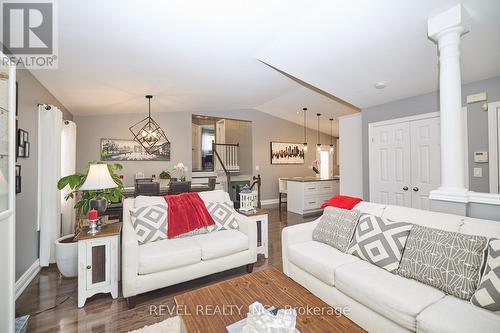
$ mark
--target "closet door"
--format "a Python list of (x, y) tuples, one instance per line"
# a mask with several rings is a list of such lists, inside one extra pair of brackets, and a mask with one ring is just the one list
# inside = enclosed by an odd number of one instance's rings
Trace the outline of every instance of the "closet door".
[(398, 123), (373, 127), (371, 149), (371, 159), (370, 163), (372, 188), (370, 200), (377, 203), (396, 205), (411, 207), (411, 203), (412, 192), (410, 188), (411, 182), (410, 163), (411, 159), (410, 138), (410, 123), (408, 121)]
[(411, 145), (411, 183), (412, 207), (422, 209), (429, 210), (430, 206), (429, 195), (430, 191), (437, 189), (440, 184), (440, 122), (439, 117), (410, 121)]

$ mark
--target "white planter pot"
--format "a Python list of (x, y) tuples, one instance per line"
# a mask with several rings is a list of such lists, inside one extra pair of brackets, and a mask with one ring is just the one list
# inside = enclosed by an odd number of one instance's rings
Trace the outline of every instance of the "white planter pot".
[(160, 187), (168, 187), (170, 183), (170, 179), (161, 179), (159, 180), (160, 184)]
[(75, 234), (70, 234), (60, 238), (55, 241), (55, 253), (57, 266), (61, 274), (65, 277), (76, 277), (78, 274), (78, 242), (66, 243), (61, 243), (61, 241), (69, 238), (73, 238)]

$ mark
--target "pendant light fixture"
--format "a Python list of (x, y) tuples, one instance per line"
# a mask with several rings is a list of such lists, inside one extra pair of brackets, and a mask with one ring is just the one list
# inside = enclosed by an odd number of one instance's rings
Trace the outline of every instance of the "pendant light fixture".
[(306, 116), (307, 108), (304, 107), (303, 110), (304, 124), (303, 122), (304, 137), (303, 148), (304, 152), (307, 152), (308, 148), (306, 136), (306, 130), (307, 132), (306, 125)]
[(151, 103), (152, 95), (148, 95), (144, 96), (148, 99), (149, 112), (147, 117), (133, 125), (129, 128), (134, 136), (134, 141), (139, 142), (148, 154), (162, 154), (167, 149), (166, 145), (170, 142), (169, 141), (164, 132), (158, 124), (158, 123), (153, 120), (151, 116)]
[(331, 118), (329, 119), (330, 121), (330, 135), (331, 139), (330, 142), (331, 140), (330, 147), (330, 151), (332, 154), (334, 150), (333, 139), (333, 120), (335, 119)]
[(319, 151), (321, 150), (320, 133), (320, 118), (321, 114), (319, 113), (317, 113), (317, 130), (318, 140), (317, 147), (317, 151)]

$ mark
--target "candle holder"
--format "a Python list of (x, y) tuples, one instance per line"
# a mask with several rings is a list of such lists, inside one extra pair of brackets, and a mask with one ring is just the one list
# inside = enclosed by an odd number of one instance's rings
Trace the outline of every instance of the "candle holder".
[(88, 234), (89, 234), (93, 236), (98, 232), (97, 227), (98, 218), (94, 220), (88, 220), (90, 231), (89, 229)]

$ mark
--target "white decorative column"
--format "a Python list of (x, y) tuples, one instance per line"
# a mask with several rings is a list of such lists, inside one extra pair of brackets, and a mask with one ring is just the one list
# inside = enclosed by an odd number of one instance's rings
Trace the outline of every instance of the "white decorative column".
[[(428, 20), (428, 36), (438, 44), (439, 52), (439, 85), (441, 140), (441, 185), (439, 189), (431, 192), (430, 199), (435, 200), (461, 203), (465, 211), (464, 204), (468, 202), (468, 186), (465, 182), (466, 176), (465, 164), (466, 158), (464, 148), (466, 144), (462, 111), (460, 60), (460, 36), (468, 31), (467, 16), (461, 5), (456, 5), (448, 10), (429, 19)], [(449, 212), (466, 213), (461, 209), (454, 208)]]

